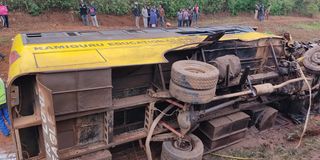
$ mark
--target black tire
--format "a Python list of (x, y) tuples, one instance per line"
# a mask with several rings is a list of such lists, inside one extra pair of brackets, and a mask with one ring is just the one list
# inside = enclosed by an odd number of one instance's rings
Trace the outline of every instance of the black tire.
[(171, 80), (177, 84), (186, 88), (198, 90), (203, 90), (216, 88), (219, 76), (219, 70), (215, 67), (212, 65), (203, 62), (191, 60), (182, 60), (176, 62), (172, 65), (171, 76)]
[(303, 63), (306, 68), (312, 73), (318, 74), (319, 76), (320, 72), (320, 46), (317, 46), (309, 50), (304, 54), (304, 58)]
[(206, 90), (195, 90), (182, 87), (176, 84), (175, 82), (171, 81), (170, 80), (170, 85), (169, 90), (170, 94), (175, 98), (183, 102), (193, 104), (205, 104), (211, 102), (213, 98), (215, 95), (215, 88)]
[(204, 151), (204, 146), (201, 140), (196, 136), (192, 134), (187, 135), (190, 137), (193, 145), (193, 147), (191, 151), (183, 151), (178, 149), (173, 146), (173, 142), (171, 141), (164, 141), (162, 145), (161, 160), (202, 160), (202, 158)]
[(273, 127), (277, 116), (278, 114), (278, 110), (277, 110), (273, 108), (269, 107), (265, 109), (264, 108), (264, 112), (263, 110), (261, 114), (260, 112), (261, 117), (258, 120), (258, 124), (257, 122), (256, 126), (260, 131), (262, 131)]

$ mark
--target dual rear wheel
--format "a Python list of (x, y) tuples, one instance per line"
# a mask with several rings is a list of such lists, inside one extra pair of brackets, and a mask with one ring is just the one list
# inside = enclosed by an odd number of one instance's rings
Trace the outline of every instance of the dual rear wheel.
[(176, 62), (172, 65), (170, 87), (170, 94), (175, 98), (183, 102), (193, 104), (202, 104), (209, 103), (215, 95), (216, 87), (219, 77), (219, 70), (215, 67), (209, 64), (203, 62), (191, 60), (184, 60)]

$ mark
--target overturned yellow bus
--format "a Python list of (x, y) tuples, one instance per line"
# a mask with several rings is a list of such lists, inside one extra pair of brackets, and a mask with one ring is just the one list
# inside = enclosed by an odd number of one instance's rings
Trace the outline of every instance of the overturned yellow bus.
[[(204, 154), (217, 150), (235, 143), (245, 136), (248, 127), (255, 126), (261, 130), (272, 127), (278, 112), (291, 113), (283, 103), (295, 104), (308, 97), (306, 83), (316, 87), (319, 82), (319, 65), (313, 57), (319, 53), (316, 47), (298, 57), (286, 50), (285, 38), (257, 32), (250, 27), (234, 26), (220, 27), (182, 28), (135, 30), (120, 30), (38, 33), (30, 33), (18, 34), (14, 39), (10, 57), (10, 65), (8, 81), (8, 96), (9, 108), (12, 121), (12, 134), (17, 152), (17, 159), (112, 159), (110, 149), (119, 145), (138, 140), (144, 144), (147, 159), (158, 157), (168, 160), (201, 159)], [(304, 57), (302, 66), (309, 81), (305, 82), (297, 70), (299, 63), (296, 59)], [(149, 145), (155, 141), (163, 143), (159, 154)], [(303, 105), (295, 105), (299, 109)]]

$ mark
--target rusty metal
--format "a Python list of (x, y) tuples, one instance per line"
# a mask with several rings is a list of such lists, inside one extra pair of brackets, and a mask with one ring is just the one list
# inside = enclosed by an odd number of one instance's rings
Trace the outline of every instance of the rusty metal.
[(170, 141), (175, 139), (178, 137), (173, 133), (166, 133), (162, 134), (156, 135), (152, 137), (151, 141), (159, 141), (157, 142)]
[(19, 89), (19, 87), (14, 85), (12, 85), (11, 88), (10, 94), (10, 98), (11, 106), (18, 106), (20, 102)]
[(255, 94), (259, 96), (262, 95), (273, 93), (275, 90), (274, 86), (270, 83), (266, 83), (264, 84), (256, 85), (253, 87)]
[(164, 91), (167, 90), (166, 87), (163, 73), (161, 64), (158, 64), (159, 72), (160, 72), (160, 76), (161, 80), (162, 88)]
[(242, 75), (241, 76), (239, 83), (239, 84), (241, 88), (243, 84), (244, 85), (248, 78), (250, 72), (250, 68), (251, 67), (247, 66), (244, 71)]
[(207, 62), (205, 55), (205, 52), (203, 48), (201, 48), (201, 52), (203, 61), (206, 62)]
[(113, 99), (112, 104), (113, 102), (113, 107), (108, 110), (117, 110), (131, 107), (132, 106), (136, 106), (140, 105), (147, 104), (158, 101), (158, 99), (151, 97), (147, 95), (137, 95), (139, 96), (134, 96), (125, 98), (117, 99)]
[(279, 63), (277, 57), (277, 55), (276, 55), (274, 47), (271, 41), (273, 39), (270, 39), (269, 42), (271, 49), (272, 53), (271, 51), (273, 59), (276, 67), (279, 73), (280, 75), (281, 73), (281, 71), (279, 67)]
[(243, 100), (243, 98), (236, 98), (238, 99), (228, 101), (224, 103), (217, 105), (203, 111), (200, 111), (201, 114), (210, 114), (210, 113), (224, 108), (227, 107), (234, 105), (234, 104)]
[(155, 103), (153, 103), (155, 102), (151, 103), (146, 107), (145, 116), (144, 128), (147, 132), (149, 131), (154, 119), (154, 109)]
[(91, 88), (80, 89), (70, 90), (60, 91), (54, 92), (51, 94), (62, 94), (69, 93), (78, 92), (91, 91), (95, 90), (104, 89), (112, 88), (112, 85), (108, 85), (110, 86), (95, 87)]
[(213, 140), (215, 139), (219, 139), (219, 138), (236, 131), (247, 128), (249, 123), (250, 118), (251, 117), (243, 112), (239, 112), (218, 118), (202, 123), (199, 128), (207, 137)]
[(148, 92), (147, 92), (150, 97), (157, 98), (163, 98), (161, 99), (168, 98), (172, 98), (172, 97), (169, 92), (170, 91), (160, 91), (156, 92), (153, 90), (149, 89)]
[(45, 143), (46, 155), (46, 159), (53, 159), (51, 160), (59, 159), (58, 148), (58, 144), (57, 133), (55, 117), (53, 105), (52, 95), (51, 91), (38, 81), (37, 84), (38, 89), (39, 99), (40, 108), (42, 125), (44, 142)]
[[(303, 81), (303, 78), (296, 78), (284, 82), (280, 84), (276, 85), (269, 84), (257, 85), (253, 86), (254, 89), (257, 86), (257, 87), (261, 93), (261, 94), (265, 92), (266, 91), (268, 91), (268, 94), (271, 90), (272, 91), (271, 93), (277, 89), (282, 88), (289, 84), (298, 82)], [(220, 96), (213, 97), (212, 101), (215, 101), (225, 99), (237, 97), (244, 96), (252, 94), (252, 90), (246, 90), (248, 91), (243, 91), (235, 93), (228, 94)], [(269, 90), (266, 90), (265, 91), (264, 86), (272, 87), (267, 89)]]
[(256, 121), (256, 125), (257, 129), (261, 130), (260, 131), (268, 129), (274, 126), (278, 113), (278, 110), (275, 109), (271, 107), (268, 107), (264, 109), (259, 115)]
[[(237, 47), (237, 49), (247, 49), (258, 48), (262, 48), (269, 47), (269, 45), (259, 45), (261, 46), (256, 46), (242, 47)], [(218, 48), (220, 49), (205, 50), (203, 51), (208, 52), (220, 51), (233, 50), (237, 50), (234, 48)], [(284, 45), (278, 44), (280, 45), (272, 45), (277, 47), (281, 47)]]
[(315, 46), (315, 47), (307, 51), (304, 55), (303, 63), (306, 68), (312, 73), (314, 73), (318, 75), (320, 74), (320, 44), (319, 46)]
[(80, 157), (77, 157), (74, 159), (79, 160), (92, 160), (93, 156), (95, 160), (112, 160), (112, 155), (110, 151), (108, 150), (101, 150), (103, 151), (99, 151), (88, 154)]
[(79, 112), (89, 111), (99, 109), (112, 107), (112, 94), (111, 73), (111, 69), (104, 69), (102, 70), (79, 71), (63, 73), (59, 73), (41, 74), (37, 75), (39, 81), (52, 90), (53, 103), (54, 107), (55, 115), (75, 114)]
[(104, 139), (106, 143), (106, 144), (110, 144), (112, 142), (113, 138), (113, 134), (114, 118), (114, 111), (109, 111), (104, 113)]
[(213, 152), (227, 147), (240, 142), (244, 137), (245, 139), (246, 134), (248, 130), (249, 129), (241, 129), (243, 130), (236, 131), (232, 133), (225, 135), (225, 137), (221, 137), (220, 139), (212, 140), (204, 135), (201, 135), (202, 141), (206, 145), (207, 149), (204, 153), (205, 154), (211, 153)]
[(182, 138), (183, 136), (184, 138), (183, 134), (182, 134), (176, 130), (168, 124), (163, 121), (160, 121), (159, 124), (166, 128), (170, 131), (177, 135), (177, 136)]
[(191, 129), (192, 125), (192, 120), (191, 116), (192, 116), (190, 111), (180, 111), (177, 117), (177, 121), (179, 125), (180, 131), (183, 136), (187, 134)]
[(228, 87), (229, 86), (230, 78), (230, 65), (227, 65), (226, 69), (225, 82), (225, 86)]
[(165, 100), (165, 101), (171, 104), (175, 105), (175, 106), (185, 110), (185, 105), (183, 105), (170, 99), (169, 99)]
[(36, 106), (34, 106), (34, 114), (29, 116), (20, 116), (20, 117), (15, 119), (12, 124), (14, 128), (18, 129), (30, 127), (35, 126), (41, 125), (41, 119), (40, 110), (40, 106), (38, 101), (36, 101)]

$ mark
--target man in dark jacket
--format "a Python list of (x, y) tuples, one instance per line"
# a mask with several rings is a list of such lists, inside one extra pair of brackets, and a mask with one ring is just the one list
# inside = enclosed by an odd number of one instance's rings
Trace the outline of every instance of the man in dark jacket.
[(141, 12), (137, 2), (134, 3), (134, 7), (132, 11), (132, 12), (135, 18), (135, 24), (137, 28), (140, 28), (139, 22), (140, 20), (140, 16)]
[(80, 14), (83, 24), (87, 26), (88, 24), (89, 26), (88, 21), (88, 8), (86, 4), (81, 1), (79, 10)]

